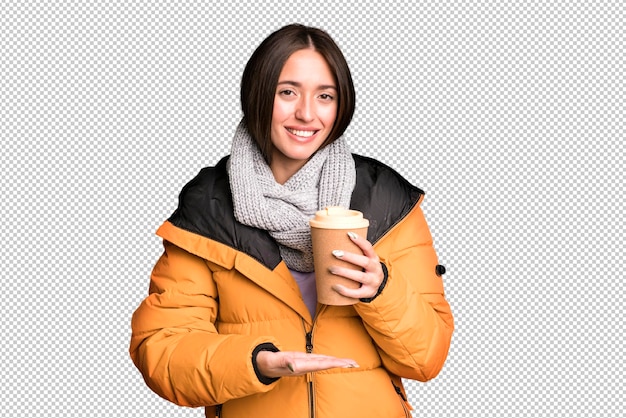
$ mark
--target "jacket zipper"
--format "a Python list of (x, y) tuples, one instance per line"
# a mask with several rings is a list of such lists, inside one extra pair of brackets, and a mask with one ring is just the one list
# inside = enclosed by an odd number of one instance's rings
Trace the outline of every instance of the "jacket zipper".
[[(309, 418), (315, 418), (315, 401), (314, 396), (313, 377), (311, 372), (306, 375), (308, 387), (309, 411)], [(313, 350), (312, 334), (313, 330), (306, 332), (306, 352), (310, 354)]]
[(401, 388), (397, 386), (392, 382), (392, 384), (396, 392), (399, 396), (400, 397), (402, 402), (401, 403), (405, 413), (405, 416), (408, 418), (412, 417), (411, 416), (410, 412), (407, 406), (408, 401), (402, 392)]

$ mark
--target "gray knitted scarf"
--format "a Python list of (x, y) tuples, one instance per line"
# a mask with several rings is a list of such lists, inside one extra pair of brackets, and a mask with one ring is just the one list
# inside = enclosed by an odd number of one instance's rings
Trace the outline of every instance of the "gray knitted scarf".
[(233, 140), (231, 153), (227, 167), (234, 205), (234, 215), (238, 221), (246, 225), (267, 230), (279, 245), (282, 258), (290, 269), (302, 272), (310, 272), (314, 270), (309, 222), (315, 212), (329, 206), (339, 206), (348, 207), (356, 181), (356, 172), (353, 158), (344, 138), (340, 138), (315, 153), (305, 165), (282, 185), (276, 182), (270, 168), (242, 122), (238, 126)]

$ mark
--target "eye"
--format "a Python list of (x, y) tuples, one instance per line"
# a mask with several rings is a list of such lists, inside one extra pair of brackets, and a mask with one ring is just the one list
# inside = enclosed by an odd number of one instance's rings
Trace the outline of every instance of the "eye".
[(323, 93), (319, 96), (321, 100), (327, 101), (331, 101), (335, 98), (331, 95), (326, 93)]
[(280, 95), (289, 97), (290, 96), (294, 96), (295, 94), (295, 92), (291, 90), (287, 89), (283, 90), (280, 90), (279, 93)]

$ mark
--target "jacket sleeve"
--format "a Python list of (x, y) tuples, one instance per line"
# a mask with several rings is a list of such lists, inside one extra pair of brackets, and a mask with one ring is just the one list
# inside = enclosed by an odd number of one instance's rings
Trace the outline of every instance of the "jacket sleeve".
[(167, 241), (164, 241), (164, 252), (153, 269), (148, 297), (143, 301), (133, 315), (130, 354), (133, 361), (142, 374), (148, 386), (161, 397), (183, 406), (206, 406), (220, 404), (232, 399), (271, 390), (275, 384), (263, 384), (256, 376), (252, 362), (253, 350), (263, 343), (278, 344), (273, 339), (234, 335), (221, 335), (217, 332), (215, 324), (218, 311), (217, 289), (207, 262)]
[(408, 216), (374, 247), (388, 271), (387, 282), (381, 293), (369, 303), (357, 303), (355, 307), (377, 347), (384, 365), (390, 372), (401, 377), (424, 381), (434, 378), (442, 368), (447, 356), (454, 326), (450, 307), (444, 296), (442, 277), (436, 274), (438, 262), (429, 229), (420, 206), (418, 204)]

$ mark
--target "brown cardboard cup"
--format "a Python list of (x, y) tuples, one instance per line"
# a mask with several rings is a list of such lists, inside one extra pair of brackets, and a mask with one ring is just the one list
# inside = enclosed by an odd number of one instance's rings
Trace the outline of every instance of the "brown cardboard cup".
[(359, 254), (363, 253), (358, 246), (352, 242), (347, 233), (353, 232), (366, 239), (369, 223), (368, 219), (364, 219), (361, 212), (338, 207), (329, 207), (324, 210), (318, 211), (314, 218), (310, 220), (317, 294), (318, 301), (323, 304), (334, 305), (349, 305), (357, 303), (358, 299), (348, 298), (331, 289), (333, 285), (340, 284), (348, 288), (358, 288), (360, 284), (352, 280), (330, 273), (329, 268), (333, 266), (339, 266), (357, 270), (361, 270), (357, 266), (337, 258), (331, 254), (333, 250), (341, 250)]

